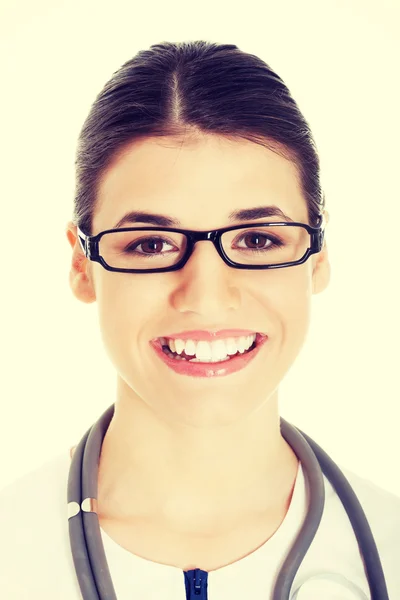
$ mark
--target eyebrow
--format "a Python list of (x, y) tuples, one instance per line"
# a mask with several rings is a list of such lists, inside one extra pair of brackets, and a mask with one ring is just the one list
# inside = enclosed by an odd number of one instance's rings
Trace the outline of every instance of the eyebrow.
[[(165, 215), (150, 213), (146, 211), (131, 211), (126, 214), (115, 224), (114, 228), (119, 228), (128, 223), (130, 224), (140, 222), (151, 224), (162, 227), (176, 227), (180, 228), (181, 224), (179, 220)], [(262, 206), (244, 209), (235, 210), (228, 215), (229, 222), (255, 220), (261, 218), (276, 216), (285, 221), (295, 222), (277, 206), (272, 205), (270, 206)]]

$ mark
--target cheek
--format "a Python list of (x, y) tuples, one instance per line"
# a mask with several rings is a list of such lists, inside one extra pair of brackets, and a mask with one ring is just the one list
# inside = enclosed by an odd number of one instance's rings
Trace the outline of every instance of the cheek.
[(97, 299), (99, 320), (103, 339), (107, 345), (118, 346), (123, 351), (137, 347), (138, 340), (143, 337), (142, 332), (146, 332), (147, 337), (151, 337), (152, 332), (151, 325), (155, 315), (160, 314), (159, 308), (160, 296), (159, 288), (155, 281), (153, 286), (148, 278), (145, 282), (143, 278), (135, 278), (134, 274), (127, 275), (110, 273), (103, 277), (102, 284), (98, 286)]
[(311, 303), (312, 295), (311, 280), (306, 265), (301, 265), (291, 268), (276, 270), (267, 282), (264, 289), (264, 293), (266, 300), (267, 312), (270, 313), (272, 318), (276, 319), (276, 326), (282, 335), (284, 341), (288, 339), (301, 341), (305, 336), (309, 326), (311, 311)]

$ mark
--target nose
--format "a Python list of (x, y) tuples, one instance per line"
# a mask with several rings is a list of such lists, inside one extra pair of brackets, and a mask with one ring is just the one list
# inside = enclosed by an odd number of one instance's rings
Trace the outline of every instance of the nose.
[(237, 310), (240, 304), (240, 297), (238, 281), (240, 271), (227, 266), (218, 253), (213, 243), (209, 240), (196, 242), (191, 256), (183, 268), (177, 271), (178, 283), (174, 293), (174, 301), (177, 309), (184, 311), (189, 311), (204, 315), (205, 319), (209, 322), (213, 321), (222, 325), (226, 320), (226, 313), (230, 310)]

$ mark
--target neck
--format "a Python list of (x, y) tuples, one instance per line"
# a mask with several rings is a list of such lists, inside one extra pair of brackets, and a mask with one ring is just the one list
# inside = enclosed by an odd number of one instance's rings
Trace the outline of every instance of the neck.
[(130, 521), (140, 518), (155, 519), (182, 531), (196, 523), (200, 529), (229, 526), (238, 519), (271, 516), (287, 512), (297, 472), (298, 459), (280, 433), (277, 393), (245, 420), (222, 427), (210, 428), (189, 427), (161, 420), (141, 399), (120, 395), (115, 404), (115, 412), (103, 442), (100, 459), (98, 482), (98, 505), (100, 518)]

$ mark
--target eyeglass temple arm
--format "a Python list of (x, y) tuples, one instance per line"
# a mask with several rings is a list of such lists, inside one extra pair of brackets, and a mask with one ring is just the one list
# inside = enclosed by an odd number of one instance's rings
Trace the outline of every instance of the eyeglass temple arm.
[(79, 227), (77, 227), (77, 231), (78, 239), (82, 249), (85, 254), (85, 256), (87, 255), (86, 250), (86, 241), (88, 236), (81, 231)]

